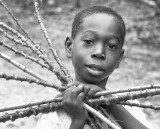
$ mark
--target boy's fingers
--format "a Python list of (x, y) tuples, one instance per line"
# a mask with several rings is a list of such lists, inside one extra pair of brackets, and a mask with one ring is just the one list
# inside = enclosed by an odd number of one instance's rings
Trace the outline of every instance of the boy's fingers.
[(76, 95), (75, 97), (77, 98), (78, 95), (83, 91), (83, 87), (85, 87), (81, 84), (79, 85), (72, 90), (71, 94)]
[(98, 89), (90, 89), (88, 93), (88, 97), (93, 97), (95, 94), (96, 93), (100, 90)]
[(86, 85), (85, 87), (84, 85), (83, 92), (87, 95), (90, 89), (90, 87), (89, 89)]
[(84, 92), (82, 92), (77, 96), (77, 100), (79, 104), (80, 103), (85, 99), (86, 95)]
[(70, 87), (64, 91), (63, 96), (65, 100), (69, 100), (69, 99), (73, 100), (77, 98), (77, 97), (83, 90), (83, 85), (82, 84), (76, 87)]

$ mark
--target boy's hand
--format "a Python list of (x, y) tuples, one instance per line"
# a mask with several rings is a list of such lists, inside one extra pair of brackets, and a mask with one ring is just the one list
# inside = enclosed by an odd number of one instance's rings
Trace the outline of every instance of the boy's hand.
[(84, 87), (85, 86), (76, 84), (77, 87), (73, 86), (69, 88), (65, 91), (64, 90), (63, 97), (63, 101), (64, 107), (67, 112), (72, 119), (72, 121), (81, 121), (85, 123), (85, 122), (87, 118), (87, 112), (84, 108), (82, 103), (86, 96), (85, 92), (82, 91), (84, 91)]
[(83, 85), (83, 91), (86, 95), (86, 96), (90, 98), (90, 97), (94, 97), (94, 95), (98, 92), (104, 91), (105, 90), (101, 88), (96, 85), (89, 84), (85, 84), (78, 81), (74, 81), (70, 83), (66, 86), (70, 87), (74, 86)]

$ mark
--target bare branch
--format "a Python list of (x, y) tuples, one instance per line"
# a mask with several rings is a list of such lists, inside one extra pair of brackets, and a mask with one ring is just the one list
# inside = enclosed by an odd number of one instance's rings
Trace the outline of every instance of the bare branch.
[(61, 60), (58, 55), (56, 50), (52, 45), (52, 41), (49, 39), (47, 31), (42, 21), (42, 17), (41, 19), (38, 9), (38, 4), (37, 0), (35, 0), (34, 7), (35, 5), (35, 10), (37, 18), (43, 32), (45, 38), (48, 44), (49, 48), (51, 51), (54, 57), (54, 58), (57, 62), (64, 74), (68, 79), (68, 82), (72, 81), (71, 77), (70, 77), (69, 73), (65, 67), (64, 66)]
[(11, 36), (4, 30), (0, 28), (0, 32), (2, 32), (5, 36), (5, 37), (14, 42), (15, 42), (16, 46), (18, 44), (19, 45), (21, 45), (27, 47), (29, 46), (27, 45), (23, 42), (19, 40), (18, 40)]
[(102, 97), (94, 99), (92, 99), (88, 100), (89, 103), (94, 104), (104, 104), (102, 103), (106, 104), (115, 103), (117, 102), (131, 100), (141, 98), (145, 98), (151, 96), (160, 95), (160, 89), (148, 89), (148, 90), (133, 92), (135, 93), (129, 93), (131, 92), (122, 95), (108, 96), (107, 98), (102, 96)]
[(34, 58), (26, 54), (22, 51), (19, 51), (10, 46), (5, 43), (1, 41), (0, 42), (0, 46), (2, 46), (12, 51), (16, 54), (20, 55), (26, 58), (27, 59), (28, 59), (38, 64), (43, 68), (45, 68), (49, 69), (48, 65), (41, 63), (40, 60)]
[[(47, 81), (47, 79), (38, 74), (24, 66), (16, 61), (12, 59), (6, 55), (0, 52), (0, 57), (1, 57), (7, 61), (15, 66), (20, 69), (24, 72), (27, 73), (32, 76), (47, 83), (49, 83), (49, 85), (52, 85), (52, 83)], [(58, 87), (54, 87), (56, 89), (60, 89)]]
[(128, 88), (117, 90), (110, 91), (106, 90), (108, 91), (104, 91), (97, 93), (96, 93), (94, 97), (98, 97), (107, 95), (120, 93), (129, 92), (136, 91), (140, 91), (148, 89), (151, 89), (160, 88), (160, 84), (155, 84), (151, 83), (150, 85), (147, 85), (139, 87)]
[(19, 118), (28, 117), (32, 115), (38, 115), (40, 113), (45, 113), (50, 111), (54, 111), (57, 110), (57, 109), (62, 107), (62, 104), (60, 103), (51, 103), (53, 104), (49, 104), (40, 106), (34, 108), (30, 108), (22, 111), (17, 111), (14, 113), (9, 113), (11, 114), (6, 113), (5, 115), (1, 116), (0, 117), (0, 122), (5, 122), (10, 120), (13, 121)]
[[(3, 6), (8, 13), (13, 19), (23, 32), (31, 42), (35, 45), (37, 45), (37, 43), (31, 39), (31, 38), (28, 33), (27, 31), (26, 33), (26, 31), (23, 27), (19, 22), (18, 20), (13, 14), (8, 7), (4, 4), (2, 0), (0, 0), (0, 4), (2, 5), (2, 8)], [(41, 50), (41, 52), (42, 52), (42, 51)]]
[(3, 78), (7, 80), (14, 80), (24, 82), (24, 81), (30, 83), (35, 83), (39, 85), (41, 85), (45, 87), (55, 88), (55, 86), (57, 90), (57, 86), (59, 91), (63, 91), (67, 88), (65, 87), (60, 86), (56, 84), (51, 83), (53, 84), (51, 85), (43, 81), (41, 81), (37, 79), (30, 78), (26, 76), (24, 77), (20, 77), (16, 75), (8, 75), (4, 73), (0, 73), (0, 78)]
[(62, 98), (55, 98), (55, 99), (44, 101), (32, 103), (30, 103), (18, 106), (8, 107), (7, 107), (0, 109), (0, 112), (2, 112), (14, 110), (25, 108), (32, 108), (32, 106), (38, 106), (36, 107), (41, 106), (45, 104), (47, 104), (54, 103), (55, 101), (55, 103), (63, 101), (62, 100)]
[[(12, 28), (8, 26), (2, 22), (0, 22), (0, 26), (1, 26), (12, 32), (18, 36), (25, 44), (21, 44), (28, 47), (35, 52), (36, 52), (40, 59), (41, 58), (44, 62), (44, 63), (48, 65), (50, 67), (47, 69), (54, 73), (57, 77), (62, 83), (63, 85), (67, 84), (67, 80), (66, 76), (63, 76), (61, 72), (59, 70), (55, 69), (51, 62), (51, 61), (48, 60), (44, 54), (43, 55), (40, 51), (39, 52), (40, 48), (39, 46), (30, 44), (27, 39), (24, 39), (26, 38)], [(2, 32), (4, 32), (3, 29)], [(12, 36), (11, 39), (13, 39)]]
[(160, 106), (156, 106), (151, 104), (145, 104), (133, 102), (127, 101), (125, 102), (118, 102), (115, 104), (127, 105), (132, 107), (133, 106), (139, 107), (142, 108), (148, 108), (156, 110), (160, 110)]

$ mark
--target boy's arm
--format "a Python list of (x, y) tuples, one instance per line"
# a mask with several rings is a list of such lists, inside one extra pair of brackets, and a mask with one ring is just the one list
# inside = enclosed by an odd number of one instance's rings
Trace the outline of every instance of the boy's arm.
[(109, 105), (109, 108), (111, 112), (119, 123), (123, 129), (149, 129), (141, 123), (128, 112), (123, 106), (119, 105)]

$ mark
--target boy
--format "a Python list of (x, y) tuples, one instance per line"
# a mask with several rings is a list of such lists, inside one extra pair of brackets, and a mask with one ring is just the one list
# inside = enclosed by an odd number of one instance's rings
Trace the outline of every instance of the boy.
[[(38, 124), (37, 129), (66, 129), (92, 129), (90, 125), (86, 121), (88, 116), (87, 111), (83, 108), (82, 104), (83, 100), (87, 97), (92, 97), (97, 92), (104, 90), (109, 76), (114, 70), (116, 68), (118, 68), (124, 53), (123, 46), (124, 41), (125, 37), (125, 25), (121, 16), (111, 9), (104, 6), (94, 6), (83, 10), (77, 14), (72, 25), (72, 32), (71, 37), (66, 38), (65, 47), (67, 56), (72, 59), (72, 61), (75, 71), (75, 81), (69, 84), (71, 87), (66, 90), (63, 94), (63, 100), (65, 111), (59, 111), (52, 113), (42, 115), (41, 119)], [(121, 106), (117, 105), (109, 105), (108, 107), (110, 111), (114, 116), (120, 125), (124, 129), (145, 129), (147, 128), (138, 121), (131, 115)], [(105, 123), (101, 123), (105, 129), (109, 128)]]

